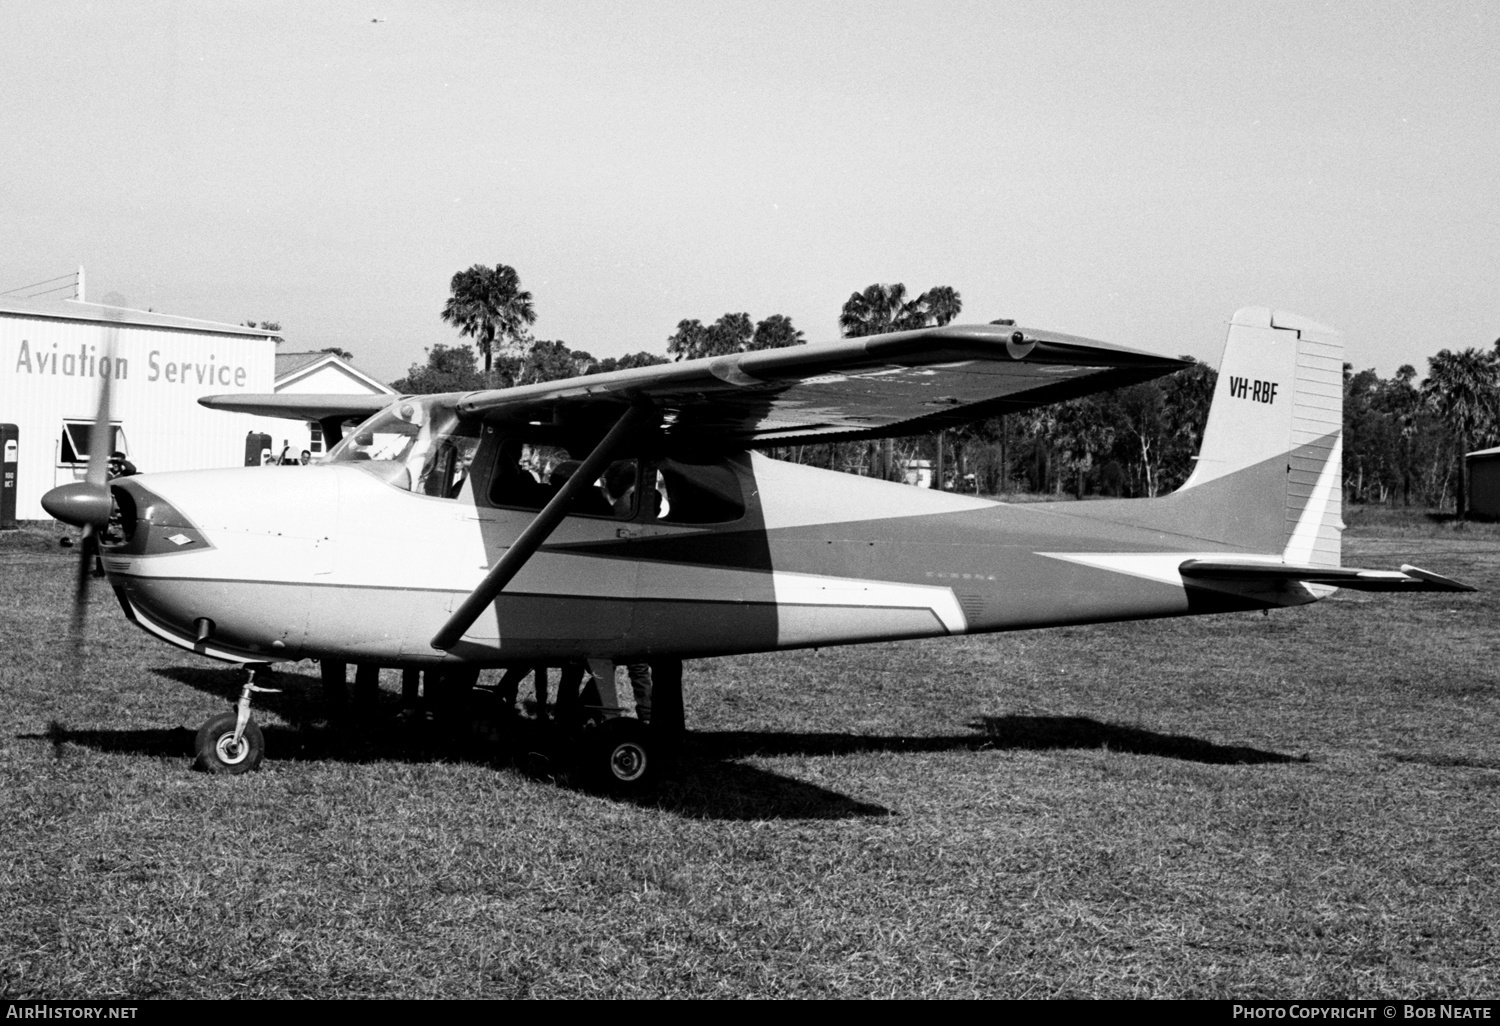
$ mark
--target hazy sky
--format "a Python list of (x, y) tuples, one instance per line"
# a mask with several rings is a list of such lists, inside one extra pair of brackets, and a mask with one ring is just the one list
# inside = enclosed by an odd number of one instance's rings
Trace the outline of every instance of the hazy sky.
[(1217, 362), (1227, 316), (1243, 304), (1285, 307), (1344, 331), (1351, 362), (1387, 373), (1445, 347), (1490, 345), (1500, 330), (1500, 3), (939, 2), (459, 3), (340, 2), (84, 3), (0, 1), (0, 291), (87, 266), (90, 299), (117, 291), (136, 306), (215, 320), (279, 319), (293, 351), (338, 344), (386, 381), (456, 333), (437, 318), (454, 272), (476, 263), (511, 263), (536, 298), (536, 333), (603, 356), (662, 349), (680, 318), (787, 313), (812, 341), (836, 338), (838, 311), (850, 292), (877, 281), (958, 288), (967, 321), (999, 318)]

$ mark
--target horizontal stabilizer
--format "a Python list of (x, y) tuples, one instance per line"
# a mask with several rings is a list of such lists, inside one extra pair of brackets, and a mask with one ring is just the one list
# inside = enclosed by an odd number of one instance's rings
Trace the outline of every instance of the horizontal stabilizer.
[(1289, 564), (1276, 562), (1188, 559), (1180, 565), (1179, 571), (1184, 578), (1234, 582), (1265, 582), (1290, 581), (1366, 591), (1477, 591), (1473, 586), (1409, 565), (1404, 565), (1397, 571)]

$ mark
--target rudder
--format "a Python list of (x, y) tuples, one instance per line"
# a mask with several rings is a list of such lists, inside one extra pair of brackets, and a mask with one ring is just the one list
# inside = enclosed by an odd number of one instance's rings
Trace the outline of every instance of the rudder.
[(1294, 314), (1262, 308), (1243, 308), (1232, 317), (1202, 445), (1194, 472), (1172, 498), (1205, 514), (1206, 503), (1218, 507), (1224, 518), (1226, 540), (1260, 552), (1278, 548), (1285, 562), (1318, 566), (1340, 565), (1343, 347), (1337, 332)]

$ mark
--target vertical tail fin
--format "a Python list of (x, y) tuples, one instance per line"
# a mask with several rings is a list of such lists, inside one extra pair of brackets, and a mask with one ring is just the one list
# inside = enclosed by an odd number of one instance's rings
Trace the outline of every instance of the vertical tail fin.
[(1340, 565), (1343, 347), (1337, 332), (1293, 314), (1261, 308), (1244, 308), (1232, 318), (1197, 465), (1189, 479), (1172, 498), (1201, 515), (1217, 512), (1221, 522), (1214, 536), (1254, 551), (1279, 551), (1288, 563), (1328, 566)]

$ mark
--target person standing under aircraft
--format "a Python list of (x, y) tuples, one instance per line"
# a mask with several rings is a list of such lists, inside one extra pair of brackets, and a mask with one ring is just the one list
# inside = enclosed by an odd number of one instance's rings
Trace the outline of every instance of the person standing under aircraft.
[(651, 720), (651, 703), (653, 682), (651, 665), (647, 662), (633, 662), (625, 664), (635, 703), (636, 717), (644, 724), (649, 724)]
[[(562, 670), (557, 703), (557, 718), (562, 723), (577, 724), (586, 709), (585, 700), (592, 699), (588, 704), (604, 711), (609, 715), (619, 715), (623, 710), (616, 687), (617, 664), (611, 659), (590, 659), (566, 664)], [(651, 711), (651, 671), (649, 662), (626, 663), (635, 701), (636, 716), (644, 725), (649, 723)], [(584, 684), (585, 669), (590, 680)]]
[(581, 661), (568, 661), (561, 666), (556, 703), (555, 718), (557, 722), (571, 728), (579, 725), (582, 719), (581, 692), (582, 681), (587, 666)]
[(537, 719), (541, 720), (547, 718), (548, 682), (548, 668), (544, 663), (527, 666), (511, 667), (504, 672), (497, 686), (497, 696), (504, 714), (512, 716), (515, 712), (515, 705), (521, 680), (529, 673), (533, 673), (537, 710)]

